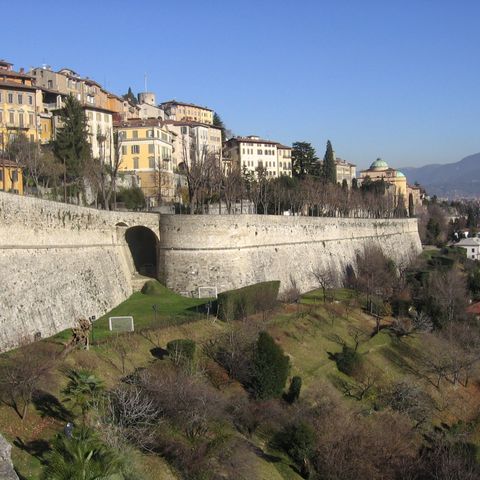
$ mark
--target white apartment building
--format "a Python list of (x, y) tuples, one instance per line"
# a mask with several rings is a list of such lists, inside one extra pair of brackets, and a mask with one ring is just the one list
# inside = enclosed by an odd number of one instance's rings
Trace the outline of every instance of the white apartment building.
[(356, 165), (350, 163), (342, 159), (337, 157), (335, 160), (336, 175), (336, 179), (337, 183), (343, 184), (342, 183), (344, 179), (347, 183), (348, 187), (350, 188), (352, 184), (352, 180), (356, 177)]
[(222, 159), (222, 144), (221, 129), (208, 124), (203, 124), (196, 122), (167, 120), (165, 123), (174, 134), (174, 163), (181, 171), (185, 164), (190, 165), (193, 158), (201, 159), (206, 155), (215, 157), (220, 162)]
[(283, 176), (292, 176), (292, 168), (291, 147), (285, 146), (277, 142), (263, 139), (257, 136), (249, 136), (245, 137), (235, 137), (228, 140), (225, 145), (225, 154), (231, 164), (231, 168), (239, 168), (248, 172), (256, 173), (258, 168), (265, 169), (267, 177), (271, 178)]

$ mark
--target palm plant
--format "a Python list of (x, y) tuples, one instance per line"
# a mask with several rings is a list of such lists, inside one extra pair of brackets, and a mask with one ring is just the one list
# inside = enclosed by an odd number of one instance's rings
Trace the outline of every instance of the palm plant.
[(123, 463), (118, 452), (104, 445), (95, 433), (90, 429), (86, 427), (81, 427), (78, 432), (74, 432), (72, 436), (68, 437), (63, 434), (59, 434), (52, 443), (52, 449), (46, 457), (46, 466), (43, 473), (42, 480), (111, 480), (113, 476), (121, 473), (123, 467)]
[(81, 369), (83, 370), (70, 370), (67, 374), (69, 381), (63, 392), (66, 396), (65, 401), (70, 402), (75, 406), (79, 407), (81, 411), (83, 420), (85, 420), (86, 413), (91, 406), (93, 400), (101, 394), (104, 388), (102, 381), (97, 378), (91, 371)]

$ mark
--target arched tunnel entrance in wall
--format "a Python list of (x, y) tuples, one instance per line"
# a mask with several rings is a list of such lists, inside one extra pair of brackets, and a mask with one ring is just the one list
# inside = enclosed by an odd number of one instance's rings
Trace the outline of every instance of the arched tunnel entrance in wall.
[(130, 250), (135, 267), (135, 270), (141, 275), (154, 278), (158, 278), (158, 238), (152, 230), (143, 226), (135, 226), (127, 229), (125, 233), (125, 238)]

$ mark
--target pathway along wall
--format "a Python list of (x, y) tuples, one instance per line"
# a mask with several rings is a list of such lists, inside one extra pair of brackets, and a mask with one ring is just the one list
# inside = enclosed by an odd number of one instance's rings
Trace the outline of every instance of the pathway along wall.
[(187, 216), (161, 215), (160, 226), (160, 256), (159, 260), (160, 278), (168, 287), (178, 292), (197, 293), (198, 287), (216, 286), (219, 292), (267, 280), (281, 280), (281, 291), (290, 288), (292, 277), (302, 293), (317, 287), (311, 270), (318, 265), (332, 265), (340, 276), (348, 264), (355, 265), (356, 254), (369, 245), (378, 245), (386, 255), (399, 264), (415, 257), (421, 252), (421, 248), (416, 219), (367, 219), (249, 215), (235, 216)]
[(95, 315), (97, 318), (126, 299), (132, 292), (133, 261), (124, 236), (127, 227), (139, 225), (146, 226), (158, 235), (158, 215), (117, 212), (108, 212), (0, 192), (0, 270), (1, 274), (0, 303), (0, 351), (8, 350), (25, 341), (31, 341), (38, 334), (45, 337), (72, 326), (78, 318)]

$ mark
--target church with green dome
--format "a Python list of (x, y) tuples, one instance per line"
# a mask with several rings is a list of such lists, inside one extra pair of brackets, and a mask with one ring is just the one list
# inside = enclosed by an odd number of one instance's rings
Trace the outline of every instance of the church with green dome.
[(387, 162), (380, 158), (377, 158), (370, 166), (369, 168), (360, 172), (360, 184), (368, 177), (370, 180), (375, 181), (383, 179), (385, 182), (393, 187), (393, 193), (397, 198), (402, 194), (405, 200), (407, 197), (407, 180), (404, 174), (398, 170), (390, 167)]
[(389, 166), (387, 162), (380, 158), (377, 158), (370, 166), (368, 169), (360, 171), (360, 175), (358, 183), (361, 184), (367, 177), (372, 181), (384, 180), (388, 184), (389, 188), (388, 190), (398, 199), (401, 195), (405, 202), (412, 202), (416, 206), (421, 205), (421, 193), (419, 187), (408, 185), (406, 176), (400, 171)]

